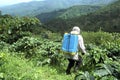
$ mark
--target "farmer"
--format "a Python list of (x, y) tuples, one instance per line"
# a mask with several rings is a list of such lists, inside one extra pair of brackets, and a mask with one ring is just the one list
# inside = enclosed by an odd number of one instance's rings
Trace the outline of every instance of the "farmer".
[[(82, 63), (82, 60), (79, 54), (78, 55), (78, 51), (74, 56), (72, 55), (68, 55), (66, 56), (68, 60), (69, 61), (68, 66), (66, 70), (66, 74), (71, 74), (70, 71), (73, 66), (75, 66), (74, 69), (75, 73), (77, 71)], [(78, 48), (81, 49), (82, 52), (80, 53), (84, 54), (86, 53), (86, 52), (83, 39), (82, 35), (80, 35), (80, 28), (78, 26), (74, 26), (71, 32), (69, 33), (78, 35)]]

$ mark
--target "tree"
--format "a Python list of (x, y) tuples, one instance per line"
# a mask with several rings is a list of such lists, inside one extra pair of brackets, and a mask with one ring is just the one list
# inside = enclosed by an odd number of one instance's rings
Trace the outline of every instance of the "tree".
[(1, 17), (2, 13), (0, 10), (0, 15)]

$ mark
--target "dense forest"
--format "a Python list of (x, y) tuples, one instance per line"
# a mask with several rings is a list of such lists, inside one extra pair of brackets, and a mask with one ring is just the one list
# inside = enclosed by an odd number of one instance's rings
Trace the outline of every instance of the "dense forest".
[(62, 9), (60, 10), (47, 13), (43, 13), (36, 16), (41, 22), (45, 23), (56, 18), (67, 19), (75, 18), (80, 16), (83, 15), (87, 15), (87, 14), (95, 11), (101, 8), (101, 6), (97, 6), (83, 5), (76, 5), (78, 6), (74, 6), (66, 9)]
[[(42, 23), (38, 18), (34, 17), (30, 17), (24, 16), (25, 17), (12, 16), (8, 14), (2, 14), (1, 10), (0, 12), (0, 66), (0, 80), (120, 80), (120, 27), (119, 29), (120, 22), (120, 18), (119, 20), (120, 14), (120, 1), (119, 1), (112, 4), (106, 6), (98, 7), (97, 6), (86, 8), (84, 5), (83, 13), (85, 8), (93, 12), (82, 14), (83, 15), (77, 13), (78, 6), (74, 6), (70, 8), (69, 8), (65, 11), (67, 9), (62, 9), (62, 11), (56, 11), (52, 12), (58, 14), (52, 15), (50, 16), (56, 16), (56, 18), (50, 19), (52, 20), (46, 23)], [(69, 32), (72, 28), (75, 24), (76, 25), (80, 27), (82, 36), (83, 36), (87, 54), (83, 55), (82, 56), (81, 51), (78, 51), (83, 60), (79, 70), (78, 72), (74, 72), (72, 68), (71, 72), (73, 72), (69, 75), (66, 75), (65, 72), (68, 62), (64, 55), (65, 54), (61, 49), (62, 43), (62, 39), (65, 32)], [(72, 9), (76, 9), (74, 14), (71, 13), (74, 10)], [(75, 14), (76, 13), (79, 15), (74, 15), (78, 17), (71, 16)], [(82, 10), (82, 7), (78, 9)], [(67, 13), (70, 11), (70, 14)], [(66, 13), (69, 15), (64, 14)], [(97, 9), (99, 10), (94, 10)]]
[[(119, 20), (120, 15), (119, 15), (120, 13), (120, 1), (118, 1), (114, 3), (104, 7), (99, 10), (95, 11), (97, 12), (89, 13), (89, 14), (78, 17), (74, 17), (71, 19), (69, 18), (65, 19), (65, 17), (67, 17), (67, 15), (63, 15), (66, 16), (63, 18), (60, 18), (60, 17), (50, 21), (46, 23), (46, 25), (50, 26), (46, 28), (53, 30), (54, 31), (59, 31), (59, 28), (61, 28), (63, 32), (69, 29), (71, 29), (71, 27), (75, 25), (80, 26), (82, 30), (89, 31), (98, 31), (100, 29), (104, 31), (113, 32), (120, 32), (120, 23), (119, 25), (120, 19)], [(74, 9), (73, 12), (74, 14)]]

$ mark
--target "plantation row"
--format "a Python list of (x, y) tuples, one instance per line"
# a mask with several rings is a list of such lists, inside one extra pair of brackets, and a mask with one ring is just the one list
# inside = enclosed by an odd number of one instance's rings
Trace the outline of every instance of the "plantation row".
[[(0, 58), (1, 69), (0, 72), (1, 76), (3, 73), (3, 76), (0, 77), (4, 79), (9, 79), (9, 78), (18, 80), (17, 79), (20, 77), (18, 76), (23, 74), (17, 73), (19, 75), (13, 76), (12, 72), (13, 71), (9, 72), (8, 71), (11, 66), (12, 69), (12, 65), (8, 66), (9, 58), (11, 56), (17, 56), (20, 58), (26, 59), (29, 63), (28, 59), (34, 63), (33, 65), (34, 67), (39, 66), (43, 66), (47, 65), (55, 67), (60, 67), (60, 70), (64, 71), (67, 65), (66, 59), (65, 58), (63, 54), (64, 54), (61, 50), (61, 43), (59, 42), (55, 42), (47, 40), (42, 40), (35, 38), (27, 37), (23, 37), (25, 38), (20, 39), (16, 42), (11, 45), (1, 41), (0, 44), (1, 51)], [(87, 52), (90, 54), (88, 55), (81, 55), (83, 58), (83, 64), (79, 73), (77, 74), (76, 79), (80, 80), (83, 79), (89, 79), (93, 78), (99, 80), (105, 80), (109, 79), (110, 80), (117, 79), (115, 80), (119, 79), (120, 73), (120, 63), (119, 65), (120, 59), (120, 44), (116, 43), (118, 42), (113, 42), (111, 43), (107, 42), (103, 44), (98, 46), (94, 44), (86, 44)], [(13, 70), (16, 66), (14, 66), (12, 70)], [(21, 63), (20, 61), (20, 63), (18, 62), (20, 65)], [(24, 79), (25, 78), (21, 79), (24, 80)], [(28, 76), (23, 76), (26, 77)], [(7, 56), (8, 55), (10, 56)]]
[(52, 80), (74, 80), (72, 79), (78, 80), (82, 80), (80, 79), (87, 80), (119, 80), (120, 78), (120, 34), (118, 33), (109, 33), (100, 31), (98, 32), (82, 32), (83, 37), (84, 37), (86, 49), (88, 54), (80, 56), (83, 58), (83, 63), (78, 73), (73, 74), (69, 76), (65, 75), (65, 69), (67, 68), (67, 64), (68, 64), (67, 60), (64, 56), (64, 54), (61, 50), (62, 37), (64, 35), (59, 33), (54, 33), (51, 31), (43, 29), (45, 25), (42, 25), (37, 19), (33, 18), (20, 18), (4, 16), (0, 18), (0, 33), (3, 35), (0, 35), (0, 79), (7, 80), (47, 80), (45, 79)]

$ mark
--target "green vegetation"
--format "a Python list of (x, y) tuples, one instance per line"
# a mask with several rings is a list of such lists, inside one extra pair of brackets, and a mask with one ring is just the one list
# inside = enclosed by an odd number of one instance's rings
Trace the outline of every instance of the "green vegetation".
[[(46, 65), (44, 66), (35, 66), (33, 62), (28, 60), (29, 59), (21, 58), (20, 57), (13, 55), (16, 53), (0, 52), (0, 63), (3, 65), (0, 65), (0, 79), (9, 80), (48, 80), (46, 79), (51, 80), (63, 80), (65, 78), (67, 80), (71, 80), (69, 79), (73, 80), (74, 77), (69, 76), (65, 76), (65, 74), (61, 72), (60, 72), (55, 68), (51, 66)], [(59, 67), (58, 69), (60, 69)]]
[[(81, 6), (86, 9), (88, 10), (82, 12), (87, 15), (82, 15), (82, 13), (78, 14), (80, 9), (81, 10), (83, 9), (77, 7), (79, 6), (75, 6), (70, 8), (66, 11), (66, 9), (60, 11), (52, 12), (56, 14), (53, 14), (48, 17), (60, 17), (53, 20), (46, 24), (42, 24), (37, 18), (31, 17), (13, 17), (10, 15), (2, 15), (0, 10), (0, 65), (0, 80), (120, 80), (120, 33), (116, 32), (120, 32), (119, 23), (120, 22), (119, 15), (120, 1), (117, 2), (102, 8), (94, 13), (90, 13), (88, 14), (85, 12), (93, 11), (95, 11), (92, 9), (97, 9), (100, 7), (94, 7), (90, 6), (88, 9), (88, 6)], [(70, 75), (66, 75), (65, 72), (68, 62), (66, 58), (64, 56), (64, 52), (61, 51), (61, 45), (62, 41), (63, 33), (67, 31), (67, 32), (70, 31), (72, 26), (73, 26), (76, 25), (80, 26), (81, 30), (87, 30), (80, 33), (84, 36), (85, 47), (86, 45), (87, 54), (81, 56), (83, 59), (83, 63), (82, 63), (79, 71), (78, 72), (74, 72), (72, 68), (72, 74)], [(73, 16), (77, 13), (76, 17)], [(73, 9), (75, 13), (72, 13)], [(103, 32), (105, 31), (110, 31), (108, 32)], [(97, 32), (92, 32), (92, 31), (96, 31)]]
[(103, 0), (99, 0), (95, 1), (87, 0), (84, 1), (80, 0), (56, 0), (58, 1), (54, 0), (45, 0), (43, 1), (33, 1), (26, 3), (22, 3), (9, 6), (1, 7), (0, 8), (4, 14), (9, 14), (15, 16), (29, 16), (27, 15), (32, 16), (30, 15), (35, 16), (42, 13), (49, 12), (53, 11), (67, 8), (75, 5), (80, 5), (78, 4), (83, 5), (105, 5), (115, 1), (117, 0), (106, 0), (108, 1)]
[(74, 73), (72, 69), (72, 75), (67, 75), (64, 73), (68, 63), (67, 60), (64, 56), (64, 54), (61, 50), (61, 43), (63, 34), (61, 33), (53, 33), (52, 31), (48, 30), (45, 28), (46, 26), (42, 24), (39, 20), (35, 18), (24, 17), (18, 18), (20, 17), (12, 17), (9, 15), (1, 15), (0, 18), (0, 34), (1, 32), (0, 39), (0, 79), (3, 80), (75, 80), (82, 80), (80, 79), (87, 80), (119, 80), (120, 78), (120, 63), (119, 65), (120, 59), (120, 34), (118, 33), (110, 33), (101, 31), (101, 30), (97, 32), (82, 32), (86, 45), (85, 44), (86, 48), (88, 54), (84, 55), (81, 55), (83, 59), (83, 63), (81, 66), (80, 70), (76, 73)]
[[(119, 25), (120, 27), (119, 21), (120, 23), (119, 15), (120, 17), (119, 13), (120, 15), (120, 1), (118, 1), (102, 8), (101, 9), (96, 11), (97, 12), (86, 14), (88, 15), (84, 15), (76, 18), (76, 17), (71, 19), (67, 18), (69, 19), (64, 19), (60, 18), (54, 19), (50, 21), (47, 23), (46, 24), (48, 29), (58, 32), (58, 31), (61, 32), (65, 32), (65, 30), (69, 30), (70, 29), (74, 26), (76, 26), (74, 25), (80, 26), (81, 29), (85, 31), (99, 31), (100, 29), (104, 31), (111, 32), (120, 32), (120, 28)], [(61, 28), (61, 30), (58, 29)]]
[(65, 19), (69, 19), (77, 17), (83, 15), (87, 15), (87, 14), (95, 11), (101, 8), (101, 6), (96, 6), (82, 5), (76, 5), (78, 6), (74, 6), (66, 9), (62, 9), (60, 10), (47, 13), (43, 13), (36, 16), (37, 18), (41, 20), (41, 21), (45, 23), (53, 19), (58, 18)]

